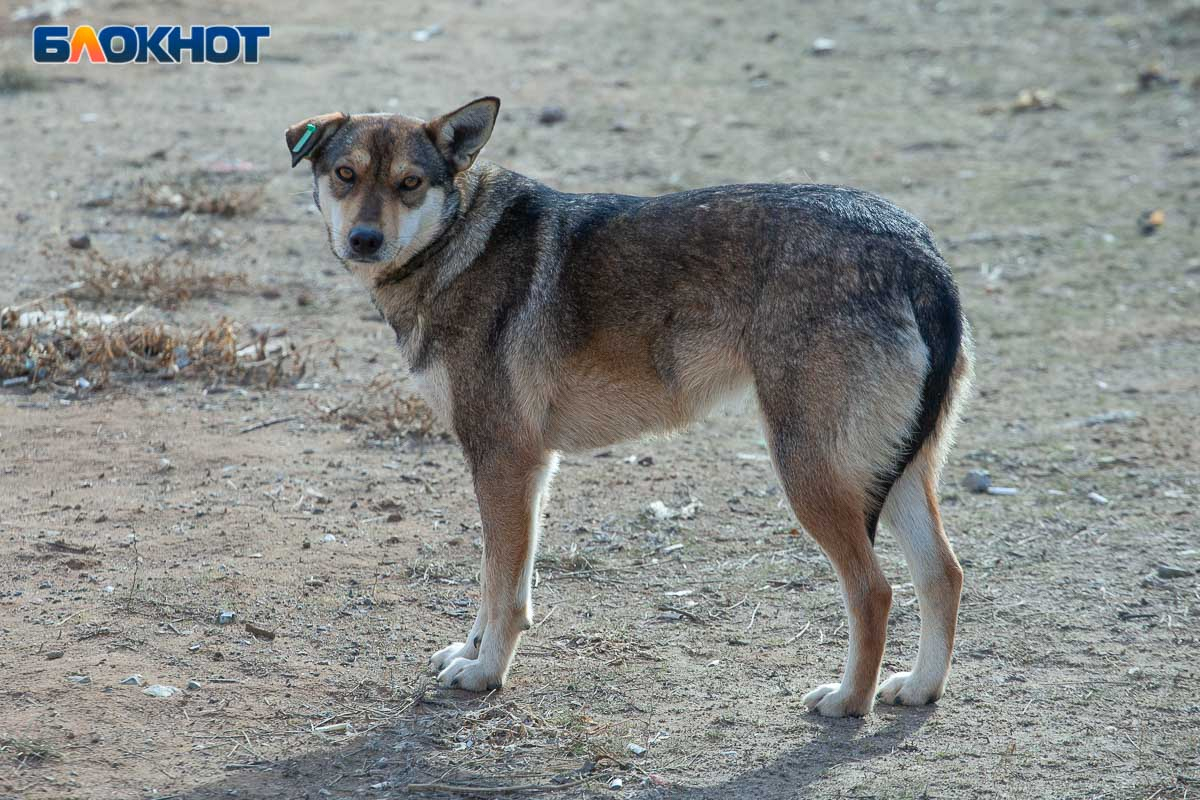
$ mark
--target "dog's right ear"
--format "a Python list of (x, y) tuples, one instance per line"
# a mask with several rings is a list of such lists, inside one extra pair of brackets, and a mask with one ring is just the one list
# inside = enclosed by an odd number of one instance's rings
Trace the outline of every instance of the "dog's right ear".
[(289, 127), (285, 133), (286, 142), (292, 157), (292, 167), (297, 166), (306, 157), (312, 160), (321, 148), (349, 119), (349, 115), (340, 112), (317, 116), (303, 121)]

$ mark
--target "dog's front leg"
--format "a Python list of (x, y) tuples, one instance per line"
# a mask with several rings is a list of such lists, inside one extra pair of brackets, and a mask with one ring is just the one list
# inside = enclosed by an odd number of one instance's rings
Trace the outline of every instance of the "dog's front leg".
[[(470, 639), (441, 669), (437, 679), (442, 685), (476, 691), (492, 690), (502, 686), (521, 634), (532, 625), (531, 591), (542, 495), (553, 473), (557, 458), (549, 452), (521, 457), (514, 456), (474, 463), (474, 476), (483, 529), (482, 602), (471, 636), (482, 640)], [(450, 654), (443, 650), (436, 658)]]

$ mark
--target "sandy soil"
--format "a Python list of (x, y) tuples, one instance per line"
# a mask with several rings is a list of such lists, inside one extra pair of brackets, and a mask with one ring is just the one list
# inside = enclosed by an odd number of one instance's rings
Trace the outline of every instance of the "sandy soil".
[[(294, 342), (318, 342), (301, 383), (275, 388), (118, 377), (103, 391), (9, 388), (0, 405), (0, 798), (379, 798), (438, 795), (427, 784), (548, 787), (554, 795), (704, 798), (1181, 798), (1200, 794), (1200, 547), (1197, 531), (1200, 320), (1200, 7), (1194, 2), (835, 3), (535, 2), (293, 4), (96, 2), (64, 18), (65, 23), (265, 21), (275, 26), (261, 65), (29, 68), (29, 27), (0, 5), (4, 168), (0, 169), (0, 306), (33, 300), (71, 281), (69, 237), (89, 234), (94, 252), (136, 262), (177, 248), (204, 268), (247, 275), (254, 287), (158, 308), (136, 297), (79, 306), (192, 328), (221, 319), (285, 326)], [(653, 193), (740, 180), (851, 183), (886, 195), (928, 221), (956, 269), (979, 345), (978, 388), (943, 485), (944, 514), (968, 578), (951, 688), (935, 708), (878, 710), (865, 721), (825, 721), (804, 713), (800, 694), (840, 673), (847, 629), (829, 566), (783, 505), (751, 410), (726, 409), (686, 434), (566, 458), (548, 511), (535, 616), (506, 689), (483, 698), (434, 689), (424, 671), (428, 655), (467, 630), (476, 603), (480, 527), (464, 464), (453, 442), (343, 426), (321, 409), (376, 401), (370, 381), (402, 376), (389, 331), (328, 253), (303, 171), (290, 172), (281, 133), (289, 122), (334, 109), (435, 114), (485, 92), (505, 100), (488, 157), (565, 189)], [(877, 547), (897, 593), (884, 672), (905, 668), (916, 651), (916, 601), (894, 539), (883, 533)], [(197, 184), (257, 200), (224, 216), (177, 210), (157, 189)], [(958, 485), (976, 467), (1017, 495), (975, 495)], [(136, 672), (150, 684), (199, 687), (158, 699), (120, 681)], [(660, 521), (646, 510), (656, 500), (675, 508), (700, 501), (694, 517)], [(1160, 208), (1166, 222), (1145, 236), (1138, 218)], [(418, 43), (409, 34), (437, 22), (444, 32)], [(557, 125), (538, 121), (545, 105), (566, 112)], [(835, 40), (833, 52), (813, 54), (818, 36)]]

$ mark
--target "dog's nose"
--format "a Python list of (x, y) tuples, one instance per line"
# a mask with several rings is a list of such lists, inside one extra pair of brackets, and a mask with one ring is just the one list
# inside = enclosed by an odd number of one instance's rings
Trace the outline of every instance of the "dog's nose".
[(348, 242), (352, 251), (357, 255), (370, 255), (376, 252), (381, 246), (383, 242), (383, 236), (381, 232), (372, 228), (359, 226), (352, 229), (348, 238)]

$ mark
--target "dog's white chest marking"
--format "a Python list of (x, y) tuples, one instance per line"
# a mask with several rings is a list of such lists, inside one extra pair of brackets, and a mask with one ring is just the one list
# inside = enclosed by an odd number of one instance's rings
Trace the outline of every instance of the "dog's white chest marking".
[(451, 426), (453, 419), (453, 407), (449, 372), (441, 362), (435, 362), (423, 370), (410, 372), (410, 380), (414, 388), (442, 423)]

